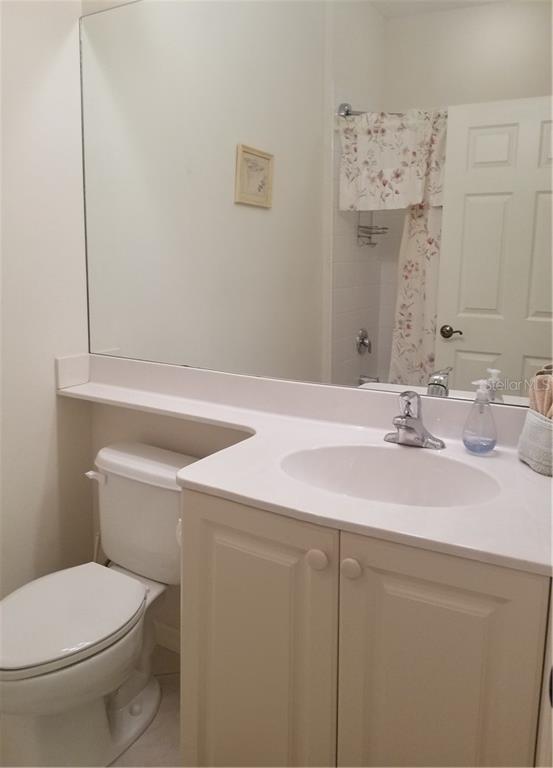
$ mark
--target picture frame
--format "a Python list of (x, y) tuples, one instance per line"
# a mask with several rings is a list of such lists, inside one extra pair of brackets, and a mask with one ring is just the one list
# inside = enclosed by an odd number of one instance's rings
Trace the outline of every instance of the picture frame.
[(243, 144), (238, 144), (236, 151), (235, 192), (234, 203), (268, 208), (272, 207), (273, 163), (274, 159), (272, 154), (263, 151)]

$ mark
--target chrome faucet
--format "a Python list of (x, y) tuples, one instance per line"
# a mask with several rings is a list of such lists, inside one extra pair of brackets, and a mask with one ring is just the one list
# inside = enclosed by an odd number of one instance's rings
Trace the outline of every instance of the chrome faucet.
[(453, 369), (452, 367), (448, 367), (441, 370), (436, 371), (430, 375), (427, 387), (427, 394), (432, 396), (447, 397), (449, 394), (449, 374)]
[(422, 422), (422, 405), (420, 396), (414, 391), (404, 391), (399, 395), (400, 409), (400, 415), (393, 418), (393, 423), (398, 431), (387, 433), (384, 438), (385, 441), (402, 445), (425, 448), (440, 449), (445, 448), (445, 443), (440, 439), (433, 436), (424, 426)]

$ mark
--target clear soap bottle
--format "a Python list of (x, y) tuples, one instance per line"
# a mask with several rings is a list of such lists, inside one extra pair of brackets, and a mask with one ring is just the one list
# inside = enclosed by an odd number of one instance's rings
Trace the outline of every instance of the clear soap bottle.
[(490, 403), (490, 386), (488, 380), (483, 379), (473, 382), (477, 387), (475, 400), (471, 408), (463, 430), (463, 443), (470, 452), (477, 454), (486, 454), (493, 450), (497, 441), (497, 433)]

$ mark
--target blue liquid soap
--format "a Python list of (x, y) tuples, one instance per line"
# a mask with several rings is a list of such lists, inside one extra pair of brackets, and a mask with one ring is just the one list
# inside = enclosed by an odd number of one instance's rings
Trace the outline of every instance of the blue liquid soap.
[(497, 441), (495, 438), (489, 438), (478, 436), (470, 436), (465, 434), (463, 438), (463, 442), (466, 448), (471, 452), (477, 454), (484, 454), (488, 453), (494, 449)]
[(475, 400), (470, 410), (463, 432), (462, 438), (466, 449), (472, 453), (479, 455), (487, 454), (495, 448), (497, 440), (497, 435), (490, 402), (490, 386), (488, 380), (481, 380), (473, 383), (478, 386)]

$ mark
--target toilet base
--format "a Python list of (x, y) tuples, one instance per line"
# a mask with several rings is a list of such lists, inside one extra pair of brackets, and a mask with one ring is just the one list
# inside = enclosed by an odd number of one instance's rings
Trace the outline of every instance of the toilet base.
[(152, 677), (143, 690), (136, 694), (132, 700), (125, 706), (119, 709), (110, 711), (109, 717), (111, 729), (112, 739), (116, 752), (111, 758), (110, 763), (118, 757), (143, 733), (153, 720), (158, 711), (161, 697), (160, 685), (156, 679)]
[(110, 696), (101, 698), (66, 712), (52, 715), (38, 716), (2, 715), (2, 764), (15, 766), (108, 766), (137, 739), (152, 721), (158, 709), (161, 695), (159, 684), (153, 676), (140, 691), (122, 707), (116, 709), (110, 708)]

